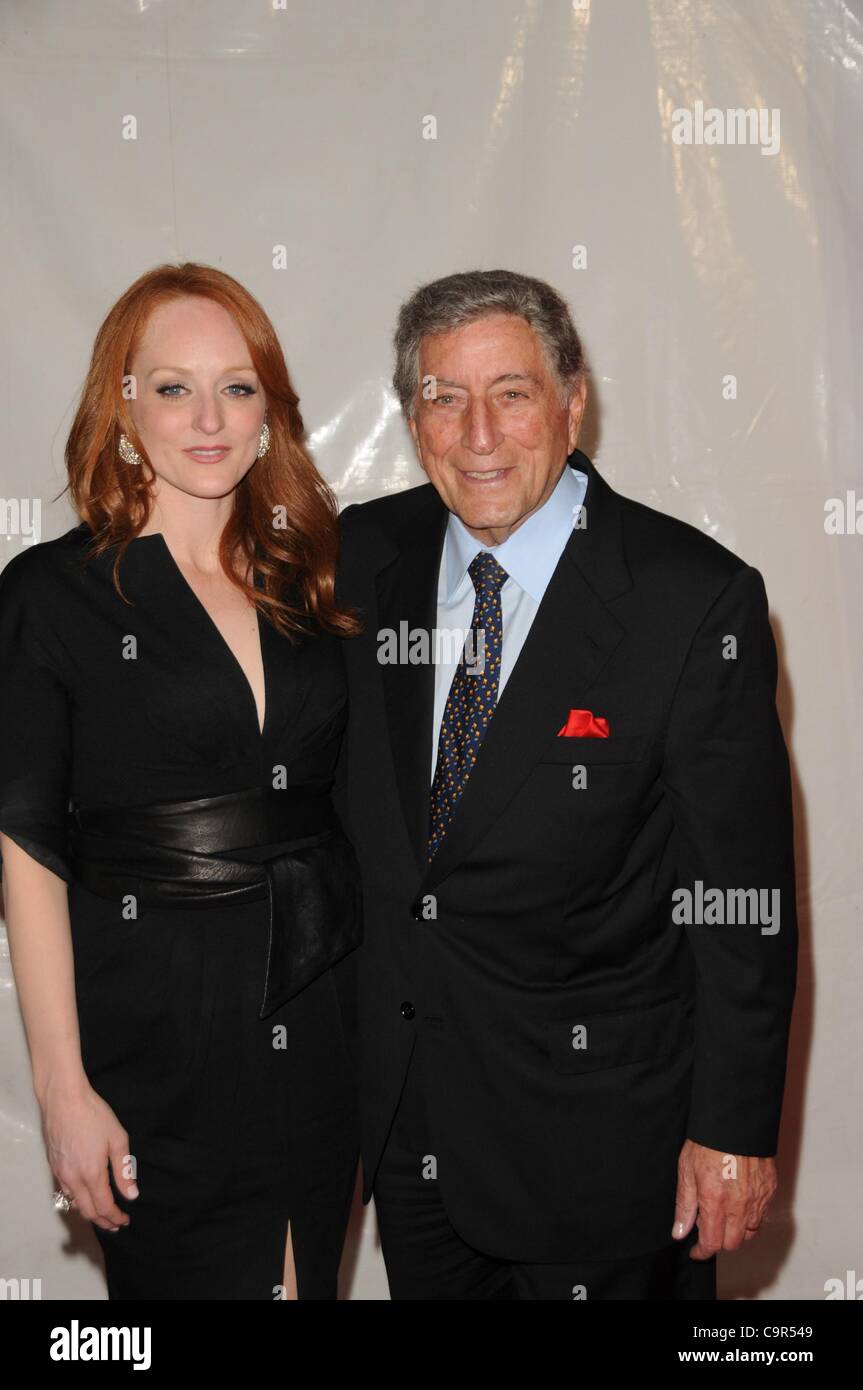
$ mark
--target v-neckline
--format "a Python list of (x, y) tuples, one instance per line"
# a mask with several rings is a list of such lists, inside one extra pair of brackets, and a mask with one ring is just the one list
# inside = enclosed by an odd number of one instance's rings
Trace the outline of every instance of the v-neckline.
[(265, 637), (260, 611), (255, 609), (264, 685), (264, 714), (263, 723), (259, 722), (257, 703), (252, 686), (241, 664), (207, 609), (185, 576), (172, 553), (162, 532), (150, 532), (135, 539), (157, 538), (176, 575), (210, 627), (238, 673), (247, 692), (252, 712), (253, 722), (260, 742), (265, 738), (271, 706), (271, 693), (269, 687)]

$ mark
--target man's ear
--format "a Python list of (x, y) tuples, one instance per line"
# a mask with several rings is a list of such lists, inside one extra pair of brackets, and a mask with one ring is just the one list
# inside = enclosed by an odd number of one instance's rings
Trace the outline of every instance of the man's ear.
[(425, 466), (423, 460), (419, 433), (415, 419), (412, 417), (408, 419), (408, 425), (413, 441), (418, 461), (425, 472)]
[(569, 454), (575, 449), (583, 420), (587, 397), (587, 382), (586, 375), (582, 373), (571, 394), (568, 409), (568, 448)]

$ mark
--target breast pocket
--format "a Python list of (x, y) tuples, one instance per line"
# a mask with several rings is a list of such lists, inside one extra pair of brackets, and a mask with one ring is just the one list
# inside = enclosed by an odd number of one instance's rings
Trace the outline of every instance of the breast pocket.
[(646, 736), (628, 736), (603, 738), (579, 736), (573, 737), (556, 736), (544, 749), (540, 761), (544, 763), (563, 763), (573, 765), (611, 764), (636, 762), (643, 759), (648, 743)]
[(585, 1073), (656, 1059), (681, 1050), (687, 1046), (686, 1014), (679, 996), (674, 996), (650, 1006), (581, 1016), (574, 1010), (564, 1016), (545, 1020), (545, 1044), (552, 1067), (558, 1072)]

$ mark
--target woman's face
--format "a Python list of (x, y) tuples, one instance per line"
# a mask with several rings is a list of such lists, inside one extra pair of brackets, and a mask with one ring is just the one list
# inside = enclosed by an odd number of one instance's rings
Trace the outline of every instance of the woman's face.
[(255, 462), (267, 403), (242, 333), (228, 311), (213, 301), (196, 295), (168, 301), (153, 311), (138, 348), (129, 365), (134, 398), (128, 402), (132, 419), (159, 481), (157, 491), (167, 486), (194, 497), (216, 499), (230, 494)]

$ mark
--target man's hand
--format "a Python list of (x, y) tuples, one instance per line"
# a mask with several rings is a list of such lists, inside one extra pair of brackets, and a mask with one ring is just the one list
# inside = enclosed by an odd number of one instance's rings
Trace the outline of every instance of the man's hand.
[(768, 1206), (779, 1184), (774, 1158), (733, 1155), (702, 1146), (687, 1139), (678, 1158), (678, 1180), (673, 1237), (680, 1240), (689, 1233), (697, 1219), (699, 1239), (690, 1251), (690, 1258), (705, 1260), (722, 1250), (734, 1250), (757, 1233)]

